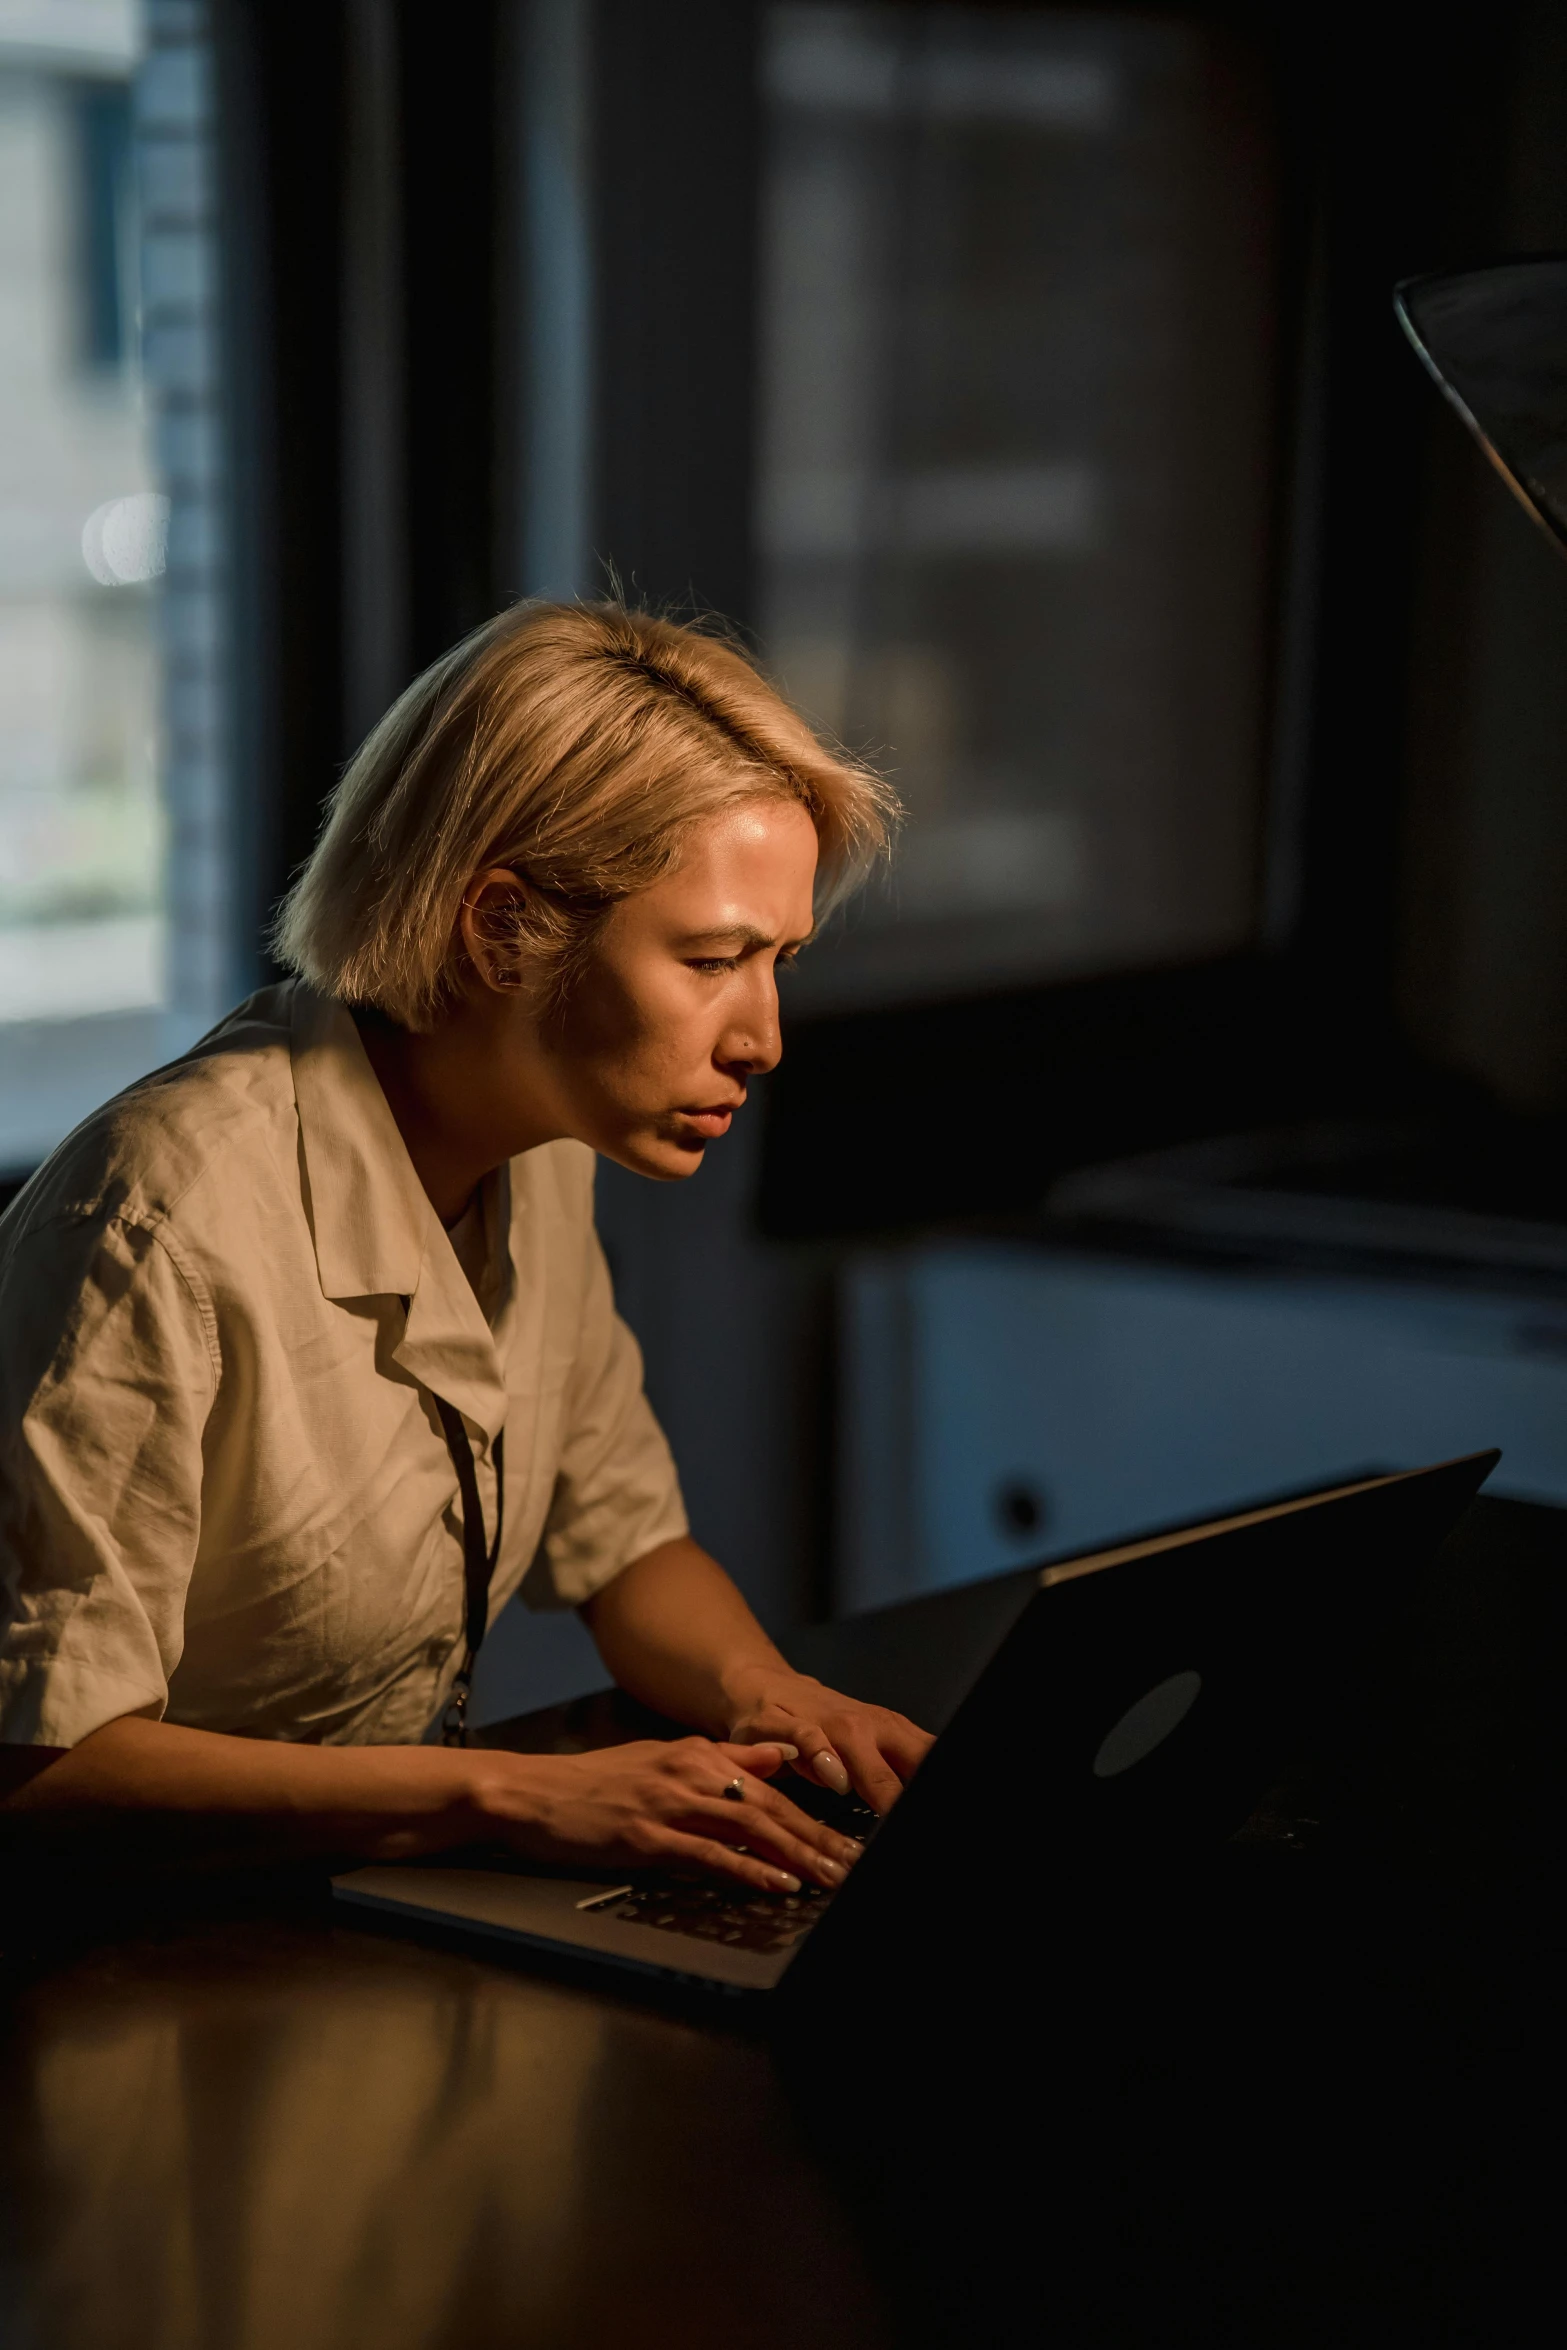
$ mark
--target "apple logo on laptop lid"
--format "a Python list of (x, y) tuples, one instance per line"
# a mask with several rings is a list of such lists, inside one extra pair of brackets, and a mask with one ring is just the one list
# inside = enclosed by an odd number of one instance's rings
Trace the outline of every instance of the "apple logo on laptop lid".
[(1141, 1762), (1173, 1733), (1189, 1712), (1202, 1687), (1201, 1675), (1193, 1669), (1173, 1674), (1144, 1693), (1115, 1723), (1099, 1745), (1092, 1767), (1095, 1778), (1106, 1779), (1120, 1775)]

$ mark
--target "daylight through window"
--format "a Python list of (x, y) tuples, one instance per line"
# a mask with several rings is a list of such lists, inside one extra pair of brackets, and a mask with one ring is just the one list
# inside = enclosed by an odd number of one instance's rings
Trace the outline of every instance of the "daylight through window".
[(0, 0), (0, 1174), (22, 1171), (97, 1101), (186, 1042), (226, 1004), (235, 976), (227, 907), (222, 744), (222, 566), (209, 139), (209, 68), (202, 9), (187, 0)]

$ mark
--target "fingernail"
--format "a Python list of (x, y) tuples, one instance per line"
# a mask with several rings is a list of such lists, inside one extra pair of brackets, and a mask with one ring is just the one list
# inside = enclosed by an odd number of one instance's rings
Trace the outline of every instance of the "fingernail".
[(777, 1889), (791, 1893), (801, 1890), (801, 1882), (796, 1876), (782, 1871), (775, 1871), (772, 1875), (772, 1882)]
[(813, 1767), (821, 1778), (835, 1791), (841, 1794), (848, 1794), (850, 1787), (849, 1778), (841, 1762), (830, 1751), (824, 1750), (813, 1758)]
[(775, 1741), (778, 1750), (784, 1761), (792, 1761), (798, 1759), (799, 1749), (795, 1746), (788, 1743)]
[(823, 1859), (819, 1864), (820, 1872), (834, 1884), (842, 1884), (848, 1872), (843, 1865), (830, 1859)]

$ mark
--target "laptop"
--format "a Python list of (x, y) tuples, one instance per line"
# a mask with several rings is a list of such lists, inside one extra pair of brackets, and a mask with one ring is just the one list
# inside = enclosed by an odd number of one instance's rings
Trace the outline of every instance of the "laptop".
[(1125, 1885), (1226, 1845), (1300, 1756), (1345, 1723), (1374, 1716), (1389, 1654), (1439, 1546), (1501, 1456), (1494, 1449), (1415, 1471), (1373, 1477), (1043, 1566), (1036, 1588), (890, 1815), (878, 1823), (867, 1809), (785, 1780), (790, 1795), (867, 1843), (843, 1888), (779, 1896), (651, 1872), (573, 1877), (500, 1854), (367, 1866), (334, 1878), (334, 1897), (363, 1911), (732, 1996), (868, 1981), (956, 1905), (982, 1938), (995, 1911), (986, 1889), (1059, 1888), (1074, 1873), (1098, 1886)]

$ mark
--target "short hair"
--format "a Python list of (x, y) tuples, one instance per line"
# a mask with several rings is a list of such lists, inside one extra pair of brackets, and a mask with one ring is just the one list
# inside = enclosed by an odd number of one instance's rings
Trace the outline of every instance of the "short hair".
[(474, 632), (415, 679), (364, 741), (331, 795), (320, 840), (283, 901), (272, 936), (279, 959), (327, 995), (378, 1010), (410, 1029), (428, 1029), (451, 996), (464, 890), (487, 867), (512, 867), (527, 886), (514, 937), (546, 1000), (564, 994), (610, 908), (674, 870), (690, 828), (723, 809), (754, 798), (790, 798), (808, 810), (819, 839), (817, 920), (840, 901), (887, 848), (899, 810), (889, 786), (863, 764), (823, 742), (727, 637), (617, 604), (517, 603)]

